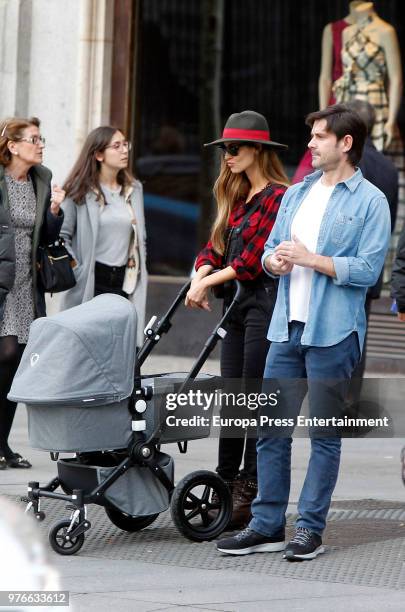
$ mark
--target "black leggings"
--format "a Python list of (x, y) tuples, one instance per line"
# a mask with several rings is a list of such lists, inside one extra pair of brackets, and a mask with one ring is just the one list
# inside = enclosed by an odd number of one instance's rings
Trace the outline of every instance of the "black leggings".
[[(266, 359), (270, 343), (266, 338), (273, 310), (276, 293), (275, 290), (267, 292), (263, 287), (252, 291), (248, 297), (244, 299), (234, 313), (228, 327), (228, 331), (222, 343), (221, 352), (221, 376), (227, 379), (240, 379), (241, 389), (248, 393), (253, 392), (260, 393)], [(255, 429), (246, 432), (241, 428), (222, 427), (220, 434), (217, 473), (226, 480), (233, 480), (239, 473), (243, 458), (243, 468), (240, 473), (241, 477), (255, 479), (257, 475), (257, 462)], [(221, 418), (235, 418), (235, 408), (224, 406), (221, 409)], [(237, 417), (251, 417), (257, 415), (246, 408), (244, 415), (238, 408)], [(224, 391), (235, 391), (235, 381), (233, 381)]]
[(7, 397), (13, 379), (21, 359), (26, 344), (19, 344), (16, 336), (0, 337), (0, 456), (4, 456), (7, 459), (12, 457), (13, 453), (8, 444), (8, 440), (16, 409), (17, 404), (8, 400)]

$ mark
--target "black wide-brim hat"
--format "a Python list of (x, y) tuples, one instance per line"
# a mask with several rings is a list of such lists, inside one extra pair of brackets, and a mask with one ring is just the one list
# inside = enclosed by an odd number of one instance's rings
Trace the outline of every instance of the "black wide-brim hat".
[(222, 137), (212, 142), (203, 144), (206, 146), (219, 145), (226, 142), (247, 142), (256, 143), (275, 148), (288, 149), (287, 145), (270, 140), (270, 132), (267, 120), (263, 115), (254, 111), (248, 110), (238, 113), (234, 113), (228, 118), (223, 131)]

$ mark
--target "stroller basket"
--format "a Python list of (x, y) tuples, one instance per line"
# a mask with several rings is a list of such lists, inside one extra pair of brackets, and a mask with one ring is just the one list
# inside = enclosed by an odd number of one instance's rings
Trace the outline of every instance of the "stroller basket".
[[(100, 505), (113, 507), (131, 516), (142, 516), (164, 512), (169, 506), (169, 492), (146, 466), (135, 465), (122, 474), (105, 492), (100, 501)], [(57, 462), (59, 480), (66, 491), (72, 491), (76, 489), (82, 489), (84, 493), (90, 495), (92, 491), (112, 474), (116, 468), (116, 464), (108, 466), (88, 465), (80, 463), (75, 459), (62, 459)], [(174, 463), (172, 457), (164, 453), (159, 453), (157, 463), (172, 482), (174, 478)]]

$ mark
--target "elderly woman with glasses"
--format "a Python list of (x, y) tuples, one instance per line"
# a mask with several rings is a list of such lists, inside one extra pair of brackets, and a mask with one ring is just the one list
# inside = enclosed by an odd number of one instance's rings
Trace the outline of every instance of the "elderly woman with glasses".
[(51, 190), (51, 171), (42, 165), (43, 151), (45, 142), (40, 133), (40, 121), (36, 118), (10, 118), (0, 123), (0, 469), (10, 468), (30, 468), (30, 462), (11, 450), (8, 440), (17, 405), (6, 398), (27, 341), (30, 325), (35, 318), (46, 314), (45, 309), (44, 291), (37, 273), (37, 253), (39, 245), (46, 245), (56, 240), (62, 224), (63, 216), (60, 205), (64, 197), (64, 191), (55, 185)]
[(142, 344), (147, 284), (144, 211), (142, 186), (128, 170), (130, 144), (119, 129), (109, 126), (102, 126), (95, 129), (89, 134), (64, 186), (67, 197), (63, 204), (65, 216), (61, 234), (75, 262), (76, 285), (63, 295), (61, 308), (70, 308), (103, 293), (114, 293), (128, 298), (134, 303), (138, 318), (138, 345)]

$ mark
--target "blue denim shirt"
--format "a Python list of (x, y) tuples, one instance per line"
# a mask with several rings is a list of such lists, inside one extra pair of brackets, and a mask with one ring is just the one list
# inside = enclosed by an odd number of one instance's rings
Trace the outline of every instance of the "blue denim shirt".
[[(364, 305), (367, 288), (375, 284), (383, 266), (390, 239), (390, 215), (388, 203), (383, 193), (362, 176), (361, 170), (357, 169), (350, 178), (337, 184), (333, 189), (322, 220), (316, 249), (316, 253), (333, 258), (336, 278), (314, 271), (312, 282), (308, 317), (301, 339), (302, 345), (317, 346), (332, 346), (342, 341), (354, 331), (358, 334), (360, 350), (363, 346), (366, 328), (366, 319)], [(323, 175), (321, 170), (305, 177), (304, 181), (290, 187), (284, 195), (275, 224), (265, 246), (262, 262), (264, 270), (270, 275), (264, 265), (264, 261), (282, 241), (291, 240), (291, 224), (294, 216), (311, 187)], [(283, 342), (288, 340), (289, 298), (290, 274), (280, 277), (277, 299), (267, 338), (272, 341)]]

